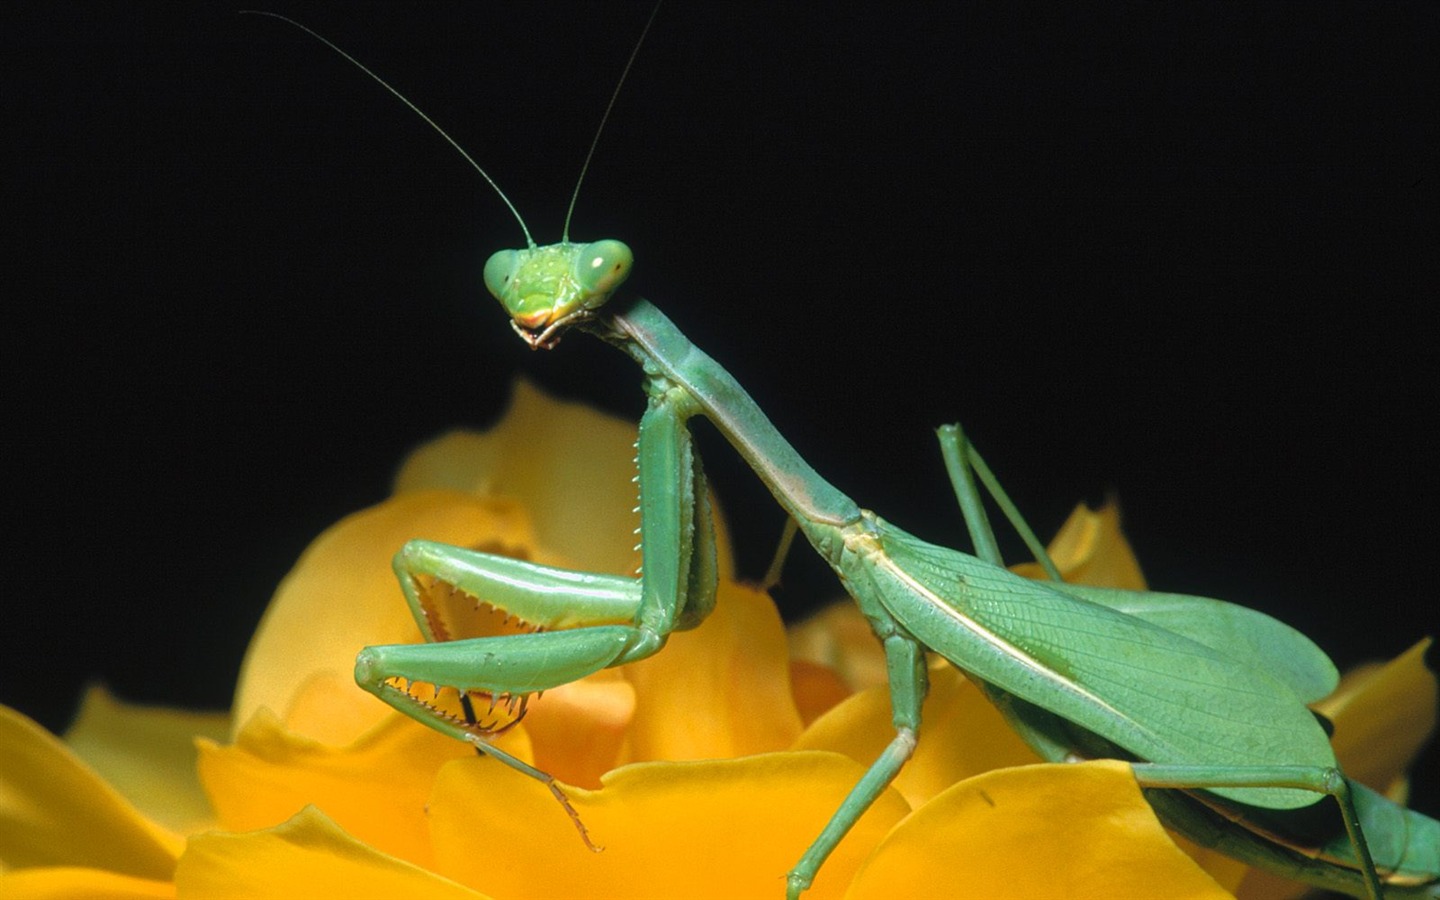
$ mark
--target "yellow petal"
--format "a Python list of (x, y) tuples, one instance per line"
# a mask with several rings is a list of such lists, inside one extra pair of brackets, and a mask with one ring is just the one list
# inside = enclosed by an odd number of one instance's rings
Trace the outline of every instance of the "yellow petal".
[[(1226, 855), (1218, 851), (1198, 844), (1181, 835), (1167, 831), (1171, 839), (1183, 852), (1216, 881), (1221, 888), (1233, 894), (1240, 893), (1242, 884), (1246, 884), (1256, 871), (1247, 864)], [(1289, 882), (1292, 886), (1297, 882)]]
[(370, 897), (403, 898), (407, 900), (484, 900), (483, 896), (423, 869), (395, 859), (362, 844), (316, 810), (306, 809), (284, 824), (268, 830), (242, 834), (212, 833), (191, 838), (176, 870), (176, 884), (181, 900), (216, 900), (296, 897), (308, 900), (351, 900)]
[(625, 667), (622, 672), (636, 689), (636, 712), (629, 734), (628, 761), (723, 758), (787, 748), (801, 732), (800, 717), (791, 692), (785, 630), (772, 600), (763, 592), (722, 580), (715, 610), (698, 628), (672, 635), (663, 653)]
[(99, 869), (67, 867), (42, 867), (26, 869), (0, 874), (0, 896), (10, 900), (172, 900), (176, 896), (174, 884), (169, 880), (154, 880), (137, 878)]
[[(784, 895), (784, 877), (862, 774), (863, 768), (834, 753), (777, 753), (726, 761), (636, 764), (608, 773), (601, 791), (570, 790), (571, 802), (603, 852), (593, 853), (583, 845), (571, 821), (541, 783), (501, 766), (476, 760), (453, 764), (442, 770), (431, 805), (438, 872), (506, 900), (565, 897), (682, 898), (776, 898)], [(839, 897), (869, 848), (908, 811), (898, 795), (887, 791), (861, 820), (827, 863), (805, 900)]]
[(131, 705), (118, 701), (100, 686), (93, 686), (86, 692), (78, 718), (63, 737), (71, 749), (151, 820), (181, 834), (199, 830), (213, 821), (213, 814), (196, 775), (196, 736), (220, 740), (230, 732), (229, 714), (205, 713)]
[(1299, 900), (1314, 896), (1312, 889), (1307, 885), (1258, 868), (1247, 870), (1239, 887), (1234, 890), (1238, 900)]
[[(1146, 583), (1135, 556), (1121, 530), (1118, 504), (1110, 498), (1099, 510), (1092, 510), (1083, 504), (1077, 505), (1049, 545), (1048, 550), (1065, 581), (1095, 586), (1145, 590)], [(1025, 563), (1012, 567), (1017, 573), (1033, 578), (1045, 578), (1042, 570), (1035, 563)]]
[[(432, 860), (424, 811), (436, 774), (446, 762), (475, 755), (468, 745), (444, 736), (392, 711), (384, 722), (349, 747), (331, 747), (288, 731), (264, 710), (245, 725), (233, 746), (221, 746), (209, 741), (200, 741), (199, 773), (222, 826), (233, 831), (247, 831), (273, 826), (288, 819), (304, 806), (312, 804), (358, 838), (388, 854), (425, 866)], [(523, 756), (528, 748), (514, 745), (524, 732), (516, 729), (505, 748)]]
[(790, 675), (796, 706), (801, 716), (802, 723), (807, 726), (851, 695), (852, 690), (833, 669), (807, 660), (791, 658)]
[(248, 649), (242, 668), (233, 712), (235, 727), (240, 727), (262, 706), (274, 710), (291, 729), (334, 745), (348, 744), (390, 714), (389, 708), (353, 684), (355, 653), (368, 644), (418, 642), (421, 638), (390, 568), (391, 556), (411, 538), (424, 538), (464, 546), (516, 549), (528, 553), (533, 544), (527, 520), (515, 505), (451, 492), (408, 493), (347, 517), (317, 537), (279, 586)]
[[(406, 460), (395, 480), (396, 493), (439, 488), (520, 501), (531, 515), (537, 540), (543, 547), (560, 550), (582, 570), (631, 575), (641, 562), (634, 548), (636, 489), (633, 482), (637, 425), (583, 405), (555, 400), (524, 380), (516, 380), (508, 413), (493, 429), (485, 432), (453, 431), (417, 449)], [(723, 577), (733, 575), (730, 544), (722, 522), (717, 522), (718, 563)]]
[(146, 819), (59, 740), (32, 721), (12, 709), (0, 706), (0, 870), (33, 866), (75, 866), (109, 870), (143, 879), (168, 880), (183, 843), (180, 838)]
[[(913, 757), (902, 770), (893, 786), (916, 808), (959, 781), (996, 768), (1033, 764), (1039, 760), (979, 691), (952, 666), (939, 659), (930, 666), (931, 689), (922, 708), (922, 735)], [(843, 753), (865, 766), (875, 760), (894, 735), (888, 688), (878, 687), (854, 695), (811, 725), (792, 747), (797, 750), (827, 750)]]
[(826, 606), (789, 629), (790, 653), (793, 658), (828, 667), (833, 670), (853, 692), (887, 684), (888, 676), (883, 649), (866, 619), (849, 597)]
[(1331, 719), (1335, 727), (1332, 744), (1343, 771), (1352, 778), (1382, 793), (1389, 791), (1396, 780), (1402, 777), (1437, 726), (1437, 677), (1425, 666), (1424, 655), (1431, 642), (1427, 637), (1390, 662), (1365, 667), (1346, 673), (1334, 694), (1315, 705), (1317, 710)]
[(1145, 802), (1126, 764), (1107, 761), (1074, 765), (1041, 765), (999, 770), (959, 783), (915, 812), (887, 836), (857, 876), (847, 900), (924, 896), (1004, 898), (1110, 898), (1114, 897), (1225, 898), (1230, 896), (1174, 846)]
[(635, 688), (617, 670), (606, 670), (578, 681), (549, 690), (532, 703), (523, 725), (533, 745), (533, 765), (569, 784), (586, 787), (598, 787), (602, 775), (617, 765), (635, 712), (636, 702)]

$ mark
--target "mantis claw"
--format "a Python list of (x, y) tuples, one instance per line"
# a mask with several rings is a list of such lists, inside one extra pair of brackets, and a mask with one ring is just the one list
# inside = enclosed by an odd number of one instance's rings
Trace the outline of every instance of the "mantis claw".
[[(382, 678), (369, 689), (392, 706), (424, 720), (443, 723), (456, 731), (481, 740), (493, 740), (508, 732), (524, 718), (528, 710), (529, 694), (497, 694), (477, 689), (462, 689), (456, 686), (396, 675)], [(374, 659), (368, 648), (357, 657), (356, 679), (374, 677)], [(475, 703), (477, 699), (488, 704), (484, 720), (475, 714)], [(431, 698), (421, 695), (427, 685)], [(497, 705), (503, 714), (499, 717), (495, 716)]]
[(590, 851), (596, 853), (603, 852), (604, 847), (593, 842), (585, 825), (577, 812), (573, 807), (568, 797), (560, 788), (553, 778), (546, 784), (552, 794), (565, 810), (578, 831), (583, 842)]

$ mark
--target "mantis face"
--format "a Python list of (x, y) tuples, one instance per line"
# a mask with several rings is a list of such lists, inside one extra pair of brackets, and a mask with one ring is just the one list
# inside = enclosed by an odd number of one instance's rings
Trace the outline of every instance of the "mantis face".
[(551, 348), (558, 342), (565, 329), (590, 317), (628, 276), (634, 256), (629, 247), (615, 239), (584, 244), (564, 242), (546, 246), (496, 252), (487, 262), (483, 273), (486, 286), (510, 315), (514, 329), (534, 349)]

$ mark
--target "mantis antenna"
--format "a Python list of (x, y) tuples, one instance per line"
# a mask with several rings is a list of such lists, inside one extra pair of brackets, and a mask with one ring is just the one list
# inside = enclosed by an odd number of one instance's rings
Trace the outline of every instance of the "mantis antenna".
[(569, 227), (578, 196), (603, 130), (607, 123), (616, 101), (660, 8), (662, 0), (657, 1), (634, 47), (610, 98), (583, 163), (567, 212), (562, 233), (562, 243), (569, 243)]
[(372, 79), (408, 107), (446, 141), (473, 167), (498, 195), (518, 221), (529, 247), (534, 249), (537, 245), (519, 212), (495, 181), (471, 156), (463, 147), (425, 113), (396, 89), (354, 57), (325, 37), (308, 27), (288, 17), (272, 12), (257, 10), (240, 10), (240, 14), (251, 14), (273, 18), (287, 23), (301, 30), (328, 47)]
[[(494, 179), (482, 168), (464, 148), (418, 106), (357, 59), (334, 43), (312, 29), (281, 14), (258, 10), (240, 10), (240, 14), (250, 14), (273, 18), (291, 25), (306, 33), (335, 52), (385, 89), (418, 116), (457, 151), (481, 176), (498, 195), (519, 223), (529, 248), (533, 249), (537, 246), (526, 224), (516, 208)], [(569, 242), (569, 228), (580, 190), (602, 133), (630, 71), (661, 6), (657, 1), (629, 57), (606, 107), (586, 155), (567, 210), (562, 233), (562, 242)]]

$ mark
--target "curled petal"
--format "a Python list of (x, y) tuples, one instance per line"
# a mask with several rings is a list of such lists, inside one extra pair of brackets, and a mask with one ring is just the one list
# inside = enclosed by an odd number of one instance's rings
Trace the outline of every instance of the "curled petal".
[(65, 743), (151, 820), (181, 834), (200, 830), (211, 823), (214, 816), (196, 773), (196, 737), (221, 740), (231, 732), (228, 714), (156, 708), (121, 703), (100, 686), (93, 686), (86, 692), (78, 718), (65, 735)]
[[(306, 805), (314, 805), (350, 833), (383, 852), (424, 866), (431, 860), (424, 809), (436, 774), (445, 763), (474, 754), (467, 746), (421, 726), (398, 713), (388, 712), (386, 721), (346, 747), (331, 747), (290, 731), (264, 709), (243, 727), (234, 745), (224, 746), (201, 740), (199, 772), (222, 826), (232, 831), (250, 831), (280, 824)], [(507, 736), (507, 751), (527, 756), (520, 729)]]
[(1080, 764), (1046, 764), (998, 770), (957, 784), (909, 816), (886, 837), (856, 877), (847, 900), (925, 896), (1011, 898), (1163, 897), (1214, 900), (1231, 897), (1169, 840), (1124, 762), (1105, 761)]
[(1427, 637), (1389, 663), (1368, 665), (1345, 673), (1337, 690), (1315, 707), (1336, 726), (1332, 742), (1337, 758), (1347, 775), (1382, 793), (1388, 792), (1405, 773), (1437, 726), (1437, 677), (1425, 665), (1424, 656), (1431, 642)]
[(0, 896), (10, 900), (120, 900), (172, 900), (176, 897), (174, 884), (168, 878), (164, 880), (144, 879), (105, 870), (77, 867), (37, 867), (0, 874)]
[[(852, 761), (830, 753), (775, 753), (737, 759), (684, 763), (641, 763), (609, 772), (600, 791), (568, 790), (572, 804), (602, 852), (590, 852), (544, 784), (496, 764), (466, 760), (444, 768), (430, 805), (438, 872), (506, 900), (564, 897), (685, 898), (779, 897), (784, 893), (784, 876), (827, 821), (864, 770)], [(888, 790), (856, 825), (822, 869), (806, 900), (840, 897), (869, 848), (908, 812), (902, 798)]]
[[(1146, 583), (1138, 562), (1121, 529), (1118, 503), (1111, 497), (1096, 511), (1083, 504), (1078, 504), (1047, 547), (1048, 552), (1066, 582), (1095, 586), (1142, 590), (1146, 589)], [(1027, 577), (1042, 579), (1046, 576), (1036, 563), (1024, 563), (1011, 567), (1014, 571)]]
[(0, 870), (38, 866), (75, 866), (107, 870), (141, 879), (168, 881), (183, 842), (178, 836), (144, 818), (140, 812), (50, 733), (16, 711), (0, 706)]
[(308, 900), (352, 900), (357, 897), (403, 897), (409, 900), (485, 900), (484, 896), (418, 867), (378, 852), (353, 838), (318, 811), (308, 807), (283, 824), (267, 830), (240, 834), (213, 833), (192, 837), (177, 867), (175, 882), (180, 900), (220, 900), (224, 898), (304, 897)]

